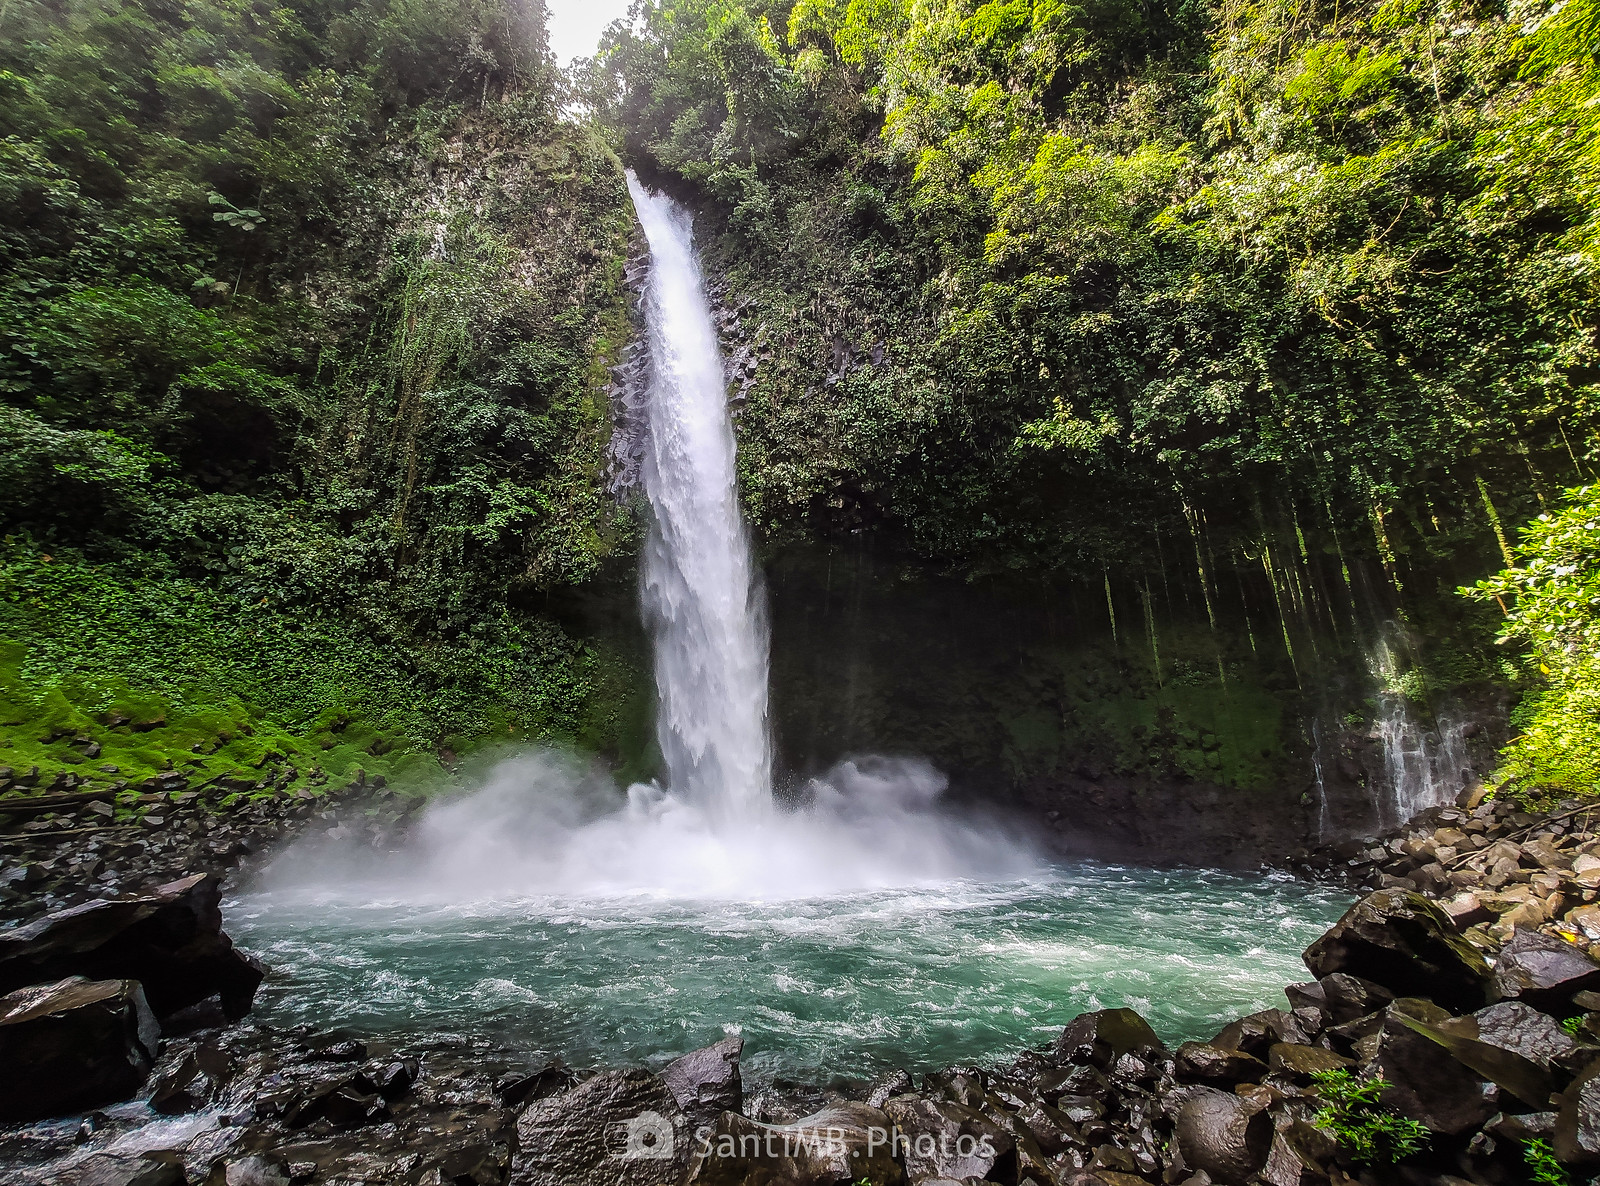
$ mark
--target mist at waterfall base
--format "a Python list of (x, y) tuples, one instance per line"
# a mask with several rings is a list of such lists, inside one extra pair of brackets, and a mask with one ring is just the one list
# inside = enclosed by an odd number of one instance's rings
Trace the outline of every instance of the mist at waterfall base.
[(993, 1058), (1046, 1041), (1079, 1011), (1127, 1005), (1140, 1009), (1168, 1040), (1208, 1036), (1240, 1013), (1282, 1003), (1282, 984), (1305, 977), (1298, 955), (1349, 903), (1344, 895), (1273, 877), (1048, 863), (997, 825), (940, 807), (941, 778), (923, 763), (885, 758), (844, 763), (805, 789), (803, 805), (745, 825), (726, 824), (655, 788), (635, 787), (623, 803), (606, 778), (557, 753), (533, 752), (501, 763), (478, 792), (430, 805), (402, 850), (380, 855), (350, 839), (305, 840), (269, 866), (257, 890), (229, 904), (230, 928), (274, 970), (257, 1003), (263, 1021), (391, 1035), (472, 1034), (580, 1066), (655, 1065), (735, 1030), (744, 1033), (749, 1082), (865, 1079), (899, 1065), (916, 1069)]

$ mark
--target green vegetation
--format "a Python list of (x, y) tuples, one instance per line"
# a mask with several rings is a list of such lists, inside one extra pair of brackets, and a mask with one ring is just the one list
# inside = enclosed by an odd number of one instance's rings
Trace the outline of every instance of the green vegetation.
[[(686, 196), (733, 330), (746, 503), (768, 554), (870, 542), (885, 569), (1032, 584), (1073, 605), (1069, 634), (1040, 644), (1023, 702), (979, 692), (948, 710), (950, 744), (1025, 779), (1057, 770), (1088, 743), (1096, 770), (1265, 791), (1282, 784), (1315, 712), (1345, 718), (1371, 687), (1366, 656), (1394, 637), (1384, 685), (1427, 709), (1453, 690), (1493, 680), (1527, 690), (1502, 778), (1532, 794), (1585, 792), (1596, 784), (1597, 671), (1569, 601), (1595, 595), (1593, 543), (1581, 540), (1600, 427), (1600, 2), (1097, 0), (644, 0), (569, 80), (549, 61), (541, 0), (297, 0), (272, 8), (225, 0), (9, 0), (0, 14), (0, 363), (0, 638), (8, 641), (3, 731), (49, 782), (106, 729), (123, 694), (162, 703), (170, 720), (211, 712), (311, 747), (330, 711), (426, 763), (508, 735), (576, 743), (645, 771), (648, 691), (629, 643), (598, 628), (587, 608), (624, 584), (637, 521), (605, 491), (607, 371), (632, 333), (621, 272), (634, 233), (620, 161)], [(181, 762), (220, 733), (148, 752), (139, 772)], [(1529, 663), (1492, 643), (1500, 627), (1535, 648)], [(67, 707), (79, 732), (36, 738)], [(1506, 564), (1472, 602), (1451, 593)], [(1517, 567), (1509, 526), (1534, 518)], [(995, 734), (969, 745), (963, 712)]]
[(1253, 659), (1273, 657), (1302, 690), (1364, 681), (1377, 640), (1405, 635), (1382, 678), (1427, 715), (1445, 694), (1491, 681), (1528, 689), (1530, 669), (1493, 643), (1499, 613), (1492, 602), (1463, 606), (1452, 591), (1509, 561), (1510, 531), (1592, 477), (1597, 443), (1597, 221), (1600, 217), (1600, 4), (1480, 0), (1061, 4), (1003, 0), (647, 0), (581, 72), (580, 90), (627, 160), (700, 206), (702, 239), (740, 324), (736, 344), (747, 365), (740, 457), (751, 513), (770, 549), (872, 533), (907, 564), (975, 579), (1008, 572), (1072, 587), (1077, 604), (1099, 593), (1124, 652), (1157, 651), (1159, 639), (1204, 621), (1222, 657), (1245, 636)]
[(1570, 1186), (1571, 1180), (1566, 1171), (1557, 1161), (1548, 1142), (1536, 1139), (1527, 1142), (1524, 1147), (1524, 1156), (1531, 1175), (1530, 1181), (1538, 1186)]
[(1558, 799), (1573, 795), (1592, 796), (1600, 792), (1600, 485), (1569, 490), (1565, 507), (1541, 515), (1525, 528), (1514, 555), (1521, 562), (1463, 592), (1482, 600), (1496, 601), (1506, 612), (1501, 641), (1525, 643), (1537, 672), (1529, 676), (1535, 686), (1522, 700), (1512, 718), (1518, 734), (1507, 747), (1498, 777), (1508, 789), (1528, 798)]
[[(71, 765), (66, 736), (38, 723), (67, 704), (77, 733), (95, 736), (127, 695), (161, 704), (171, 719), (250, 722), (315, 749), (329, 719), (355, 713), (390, 746), (443, 753), (507, 734), (575, 740), (618, 753), (632, 701), (626, 655), (560, 615), (560, 591), (594, 580), (610, 556), (628, 551), (634, 526), (604, 490), (606, 367), (631, 332), (619, 277), (633, 227), (619, 163), (603, 142), (560, 116), (559, 79), (546, 53), (540, 0), (434, 0), (414, 5), (297, 0), (276, 8), (207, 0), (175, 7), (159, 0), (15, 0), (0, 9), (0, 362), (0, 636), (11, 640), (5, 687), (8, 764)], [(111, 764), (140, 772), (174, 759), (175, 750), (150, 745)]]
[(1164, 568), (1224, 601), (1229, 567), (1264, 578), (1291, 613), (1330, 627), (1343, 612), (1342, 566), (1369, 560), (1378, 580), (1427, 596), (1435, 565), (1463, 550), (1474, 567), (1495, 553), (1497, 527), (1579, 472), (1593, 432), (1594, 278), (1566, 264), (1589, 191), (1545, 177), (1536, 193), (1514, 179), (1505, 144), (1550, 132), (1520, 72), (1564, 72), (1587, 52), (1541, 33), (1525, 39), (1496, 5), (1379, 3), (1068, 6), (949, 0), (923, 4), (664, 0), (644, 7), (639, 31), (615, 30), (589, 75), (591, 99), (638, 160), (698, 190), (712, 206), (715, 245), (764, 364), (743, 416), (744, 464), (755, 515), (771, 537), (881, 524), (901, 533), (918, 554), (969, 570), (1110, 570), (1116, 582)]
[(1419, 1152), (1427, 1146), (1430, 1137), (1426, 1127), (1414, 1119), (1400, 1117), (1383, 1106), (1378, 1100), (1389, 1083), (1379, 1078), (1361, 1079), (1346, 1068), (1313, 1073), (1320, 1104), (1315, 1123), (1333, 1136), (1359, 1166), (1387, 1166)]

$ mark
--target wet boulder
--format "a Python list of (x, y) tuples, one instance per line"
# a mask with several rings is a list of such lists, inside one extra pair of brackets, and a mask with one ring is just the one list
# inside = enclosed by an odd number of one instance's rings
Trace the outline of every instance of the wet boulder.
[(895, 1127), (899, 1155), (910, 1180), (989, 1178), (997, 1165), (1009, 1161), (1014, 1165), (1016, 1153), (1013, 1137), (980, 1112), (961, 1104), (907, 1095), (887, 1102), (884, 1111)]
[(1347, 973), (1332, 973), (1318, 982), (1324, 998), (1326, 1014), (1333, 1025), (1342, 1025), (1386, 1008), (1395, 998), (1395, 994), (1378, 984)]
[(517, 1145), (510, 1180), (515, 1186), (566, 1186), (574, 1182), (605, 1182), (614, 1186), (666, 1186), (677, 1183), (689, 1160), (693, 1138), (671, 1092), (660, 1078), (642, 1068), (598, 1073), (565, 1093), (533, 1101), (522, 1110), (516, 1123)]
[(1288, 1043), (1278, 1043), (1269, 1050), (1269, 1064), (1272, 1071), (1285, 1075), (1298, 1082), (1309, 1083), (1314, 1075), (1321, 1072), (1348, 1068), (1353, 1065), (1351, 1060), (1321, 1047)]
[(1600, 1061), (1573, 1080), (1561, 1095), (1555, 1121), (1553, 1147), (1558, 1159), (1568, 1164), (1589, 1166), (1600, 1165)]
[(319, 1124), (336, 1129), (347, 1129), (381, 1122), (389, 1116), (388, 1103), (380, 1094), (366, 1090), (358, 1075), (344, 1074), (322, 1081), (306, 1089), (284, 1112), (283, 1121), (289, 1129), (304, 1128)]
[(1268, 1067), (1259, 1059), (1242, 1051), (1200, 1042), (1186, 1042), (1177, 1050), (1174, 1076), (1181, 1081), (1226, 1085), (1248, 1082), (1258, 1082), (1267, 1073)]
[(1537, 1009), (1555, 1011), (1567, 1007), (1575, 993), (1600, 989), (1600, 964), (1571, 943), (1533, 929), (1519, 929), (1498, 955), (1494, 981), (1502, 997), (1518, 1000)]
[(48, 913), (30, 923), (0, 932), (0, 992), (73, 975), (100, 980), (139, 980), (151, 1009), (159, 1019), (218, 995), (227, 1018), (236, 1019), (246, 1014), (265, 972), (257, 961), (234, 948), (221, 926), (220, 881), (214, 874), (194, 874), (135, 897), (95, 900)]
[[(1483, 1073), (1461, 1060), (1467, 1042), (1441, 1032), (1439, 1025), (1450, 1020), (1450, 1015), (1430, 1002), (1414, 998), (1400, 998), (1385, 1011), (1376, 1038), (1372, 1069), (1388, 1083), (1381, 1098), (1384, 1105), (1405, 1116), (1415, 1118), (1436, 1135), (1457, 1136), (1475, 1130), (1502, 1109), (1500, 1088)], [(1511, 1059), (1516, 1056), (1486, 1045), (1484, 1049)]]
[(363, 1064), (355, 1083), (365, 1092), (377, 1095), (391, 1103), (403, 1097), (417, 1080), (420, 1074), (420, 1064), (416, 1058), (373, 1059)]
[[(1471, 1036), (1482, 1042), (1514, 1052), (1531, 1061), (1547, 1068), (1576, 1048), (1577, 1043), (1554, 1018), (1518, 1000), (1508, 1000), (1481, 1010), (1471, 1016)], [(1450, 1023), (1451, 1028), (1461, 1027), (1467, 1018)]]
[(1320, 981), (1338, 972), (1360, 977), (1401, 996), (1426, 998), (1455, 1011), (1470, 1011), (1492, 1002), (1495, 987), (1491, 973), (1481, 954), (1457, 933), (1448, 915), (1420, 895), (1402, 890), (1378, 890), (1355, 904), (1333, 927), (1307, 948), (1303, 956), (1306, 966)]
[(505, 1106), (514, 1108), (533, 1100), (541, 1099), (567, 1091), (577, 1083), (577, 1075), (558, 1057), (530, 1073), (511, 1072), (501, 1077), (494, 1085), (494, 1092)]
[(1238, 1095), (1209, 1088), (1200, 1088), (1193, 1091), (1177, 1111), (1175, 1126), (1175, 1139), (1185, 1164), (1208, 1175), (1212, 1181), (1227, 1186), (1241, 1186), (1265, 1166), (1272, 1146), (1274, 1127), (1270, 1116), (1253, 1100), (1247, 1100)]
[(216, 1097), (230, 1070), (229, 1060), (225, 1052), (214, 1045), (190, 1047), (168, 1057), (152, 1079), (148, 1096), (152, 1109), (166, 1116), (194, 1111), (204, 1107)]
[(881, 1109), (888, 1100), (897, 1096), (914, 1093), (914, 1084), (908, 1072), (903, 1069), (898, 1069), (877, 1081), (871, 1088), (866, 1101), (870, 1107)]
[(743, 1044), (742, 1036), (732, 1035), (712, 1045), (687, 1054), (669, 1064), (659, 1074), (677, 1103), (692, 1133), (702, 1125), (713, 1123), (722, 1112), (742, 1113), (743, 1095), (739, 1060)]
[(71, 976), (54, 983), (28, 987), (0, 998), (0, 1119), (25, 1120), (45, 1118), (131, 1097), (147, 1076), (159, 1045), (159, 1028), (137, 982), (128, 980), (94, 981)]
[(786, 1125), (765, 1125), (730, 1111), (721, 1114), (714, 1125), (697, 1132), (687, 1181), (692, 1186), (744, 1186), (748, 1183), (781, 1183), (797, 1186), (902, 1186), (907, 1177), (895, 1157), (891, 1122), (883, 1112), (861, 1103), (840, 1103)]
[(1296, 1017), (1287, 1011), (1274, 1008), (1248, 1015), (1229, 1024), (1212, 1039), (1210, 1044), (1221, 1049), (1240, 1051), (1264, 1060), (1273, 1046), (1282, 1042), (1305, 1043), (1311, 1040)]
[(290, 1164), (281, 1156), (257, 1153), (219, 1158), (212, 1163), (204, 1180), (203, 1186), (288, 1186), (292, 1180)]
[(1063, 1111), (1041, 1101), (1035, 1101), (1025, 1105), (1017, 1114), (1018, 1121), (1024, 1126), (1045, 1156), (1054, 1156), (1068, 1146), (1079, 1142), (1080, 1138), (1078, 1127)]
[(1164, 1045), (1145, 1019), (1132, 1008), (1119, 1008), (1082, 1014), (1067, 1025), (1056, 1041), (1055, 1050), (1058, 1057), (1066, 1061), (1106, 1068), (1123, 1055), (1145, 1049), (1163, 1049)]
[(163, 1151), (142, 1155), (94, 1154), (53, 1177), (60, 1186), (184, 1186), (187, 1179), (180, 1159), (169, 1153)]

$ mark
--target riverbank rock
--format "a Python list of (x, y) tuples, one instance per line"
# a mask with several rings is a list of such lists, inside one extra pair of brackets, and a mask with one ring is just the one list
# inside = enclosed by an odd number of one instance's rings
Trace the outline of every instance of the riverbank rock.
[(743, 1113), (743, 1092), (739, 1061), (743, 1046), (743, 1037), (734, 1035), (705, 1048), (691, 1052), (668, 1064), (660, 1073), (661, 1080), (672, 1094), (691, 1133), (695, 1133), (703, 1125), (713, 1124), (722, 1112)]
[(78, 976), (52, 983), (23, 988), (0, 999), (0, 1119), (25, 1120), (45, 1118), (128, 1098), (147, 1077), (159, 1045), (159, 1028), (138, 983), (130, 980), (91, 981)]
[(234, 948), (221, 926), (219, 878), (211, 874), (193, 874), (139, 895), (113, 899), (99, 899), (45, 914), (32, 922), (0, 933), (0, 992), (75, 974), (98, 980), (123, 979), (140, 981), (151, 1011), (161, 1018), (217, 995), (229, 1020), (244, 1016), (265, 973), (260, 963)]
[(1495, 971), (1495, 985), (1500, 995), (1542, 1010), (1567, 1009), (1575, 993), (1600, 989), (1600, 964), (1569, 942), (1531, 929), (1519, 929), (1500, 952)]
[(604, 1182), (618, 1186), (675, 1186), (691, 1156), (692, 1136), (670, 1090), (659, 1077), (644, 1069), (601, 1072), (563, 1094), (532, 1102), (519, 1114), (516, 1127), (518, 1149), (514, 1157), (510, 1181), (516, 1186), (567, 1186), (580, 1182)]
[(1303, 961), (1318, 980), (1341, 973), (1367, 980), (1399, 996), (1427, 998), (1451, 1010), (1469, 1011), (1493, 1002), (1495, 989), (1491, 972), (1482, 955), (1458, 934), (1447, 914), (1419, 894), (1399, 890), (1380, 890), (1358, 901), (1332, 928), (1305, 950)]
[(1450, 1019), (1450, 1013), (1420, 998), (1401, 998), (1387, 1008), (1378, 1026), (1373, 1057), (1367, 1069), (1388, 1083), (1381, 1097), (1383, 1105), (1418, 1121), (1435, 1134), (1455, 1137), (1480, 1127), (1500, 1110), (1499, 1090), (1478, 1073), (1454, 1059), (1415, 1022), (1428, 1027)]
[(885, 1113), (862, 1103), (846, 1103), (832, 1106), (787, 1125), (764, 1125), (732, 1112), (723, 1113), (713, 1126), (696, 1134), (694, 1157), (687, 1180), (691, 1186), (764, 1186), (768, 1183), (796, 1186), (902, 1186), (908, 1178), (895, 1158), (890, 1120)]
[(1135, 1009), (1119, 1008), (1082, 1014), (1067, 1025), (1055, 1043), (1056, 1056), (1069, 1062), (1093, 1065), (1103, 1069), (1123, 1055), (1146, 1049), (1164, 1050), (1164, 1045), (1145, 1019)]
[(1260, 1059), (1237, 1049), (1231, 1049), (1207, 1043), (1189, 1042), (1179, 1047), (1176, 1057), (1175, 1074), (1180, 1081), (1227, 1085), (1245, 1082), (1259, 1082), (1269, 1069)]
[(1175, 1139), (1185, 1164), (1208, 1175), (1211, 1180), (1224, 1186), (1241, 1186), (1265, 1166), (1273, 1141), (1274, 1125), (1257, 1100), (1244, 1098), (1236, 1094), (1203, 1087), (1194, 1090), (1178, 1110), (1175, 1125)]
[[(98, 1154), (89, 1157), (59, 1176), (60, 1186), (184, 1186), (187, 1179), (181, 1162), (169, 1154), (141, 1155)], [(269, 1182), (260, 1186), (273, 1186)]]
[(1015, 1143), (1011, 1135), (976, 1109), (959, 1103), (905, 1095), (887, 1102), (883, 1111), (893, 1123), (900, 1139), (900, 1153), (908, 1177), (913, 1184), (930, 1179), (960, 1180), (987, 1178), (1001, 1160), (1015, 1157)]

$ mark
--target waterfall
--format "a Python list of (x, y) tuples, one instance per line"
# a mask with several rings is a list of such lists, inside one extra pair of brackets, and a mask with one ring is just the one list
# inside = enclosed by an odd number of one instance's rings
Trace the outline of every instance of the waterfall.
[(647, 191), (630, 171), (627, 182), (651, 252), (645, 306), (651, 372), (646, 403), (647, 436), (640, 477), (652, 511), (641, 571), (641, 612), (652, 634), (658, 702), (657, 736), (666, 768), (668, 789), (721, 817), (751, 816), (770, 806), (770, 749), (768, 733), (768, 639), (763, 600), (738, 499), (734, 439), (719, 345), (695, 252), (690, 215), (668, 197)]
[(280, 888), (376, 900), (453, 903), (623, 900), (643, 895), (680, 901), (774, 901), (976, 878), (1009, 880), (1037, 874), (1043, 864), (1030, 845), (988, 820), (942, 806), (947, 779), (927, 763), (911, 756), (851, 755), (796, 788), (781, 807), (773, 800), (768, 713), (768, 639), (765, 604), (738, 501), (735, 445), (718, 342), (697, 262), (689, 214), (669, 199), (649, 192), (630, 173), (629, 186), (651, 252), (644, 296), (648, 369), (639, 411), (643, 432), (629, 437), (628, 452), (652, 512), (641, 563), (641, 608), (653, 640), (658, 707), (657, 736), (666, 767), (665, 785), (634, 783), (620, 799), (609, 774), (573, 755), (536, 747), (498, 762), (470, 794), (435, 799), (398, 851), (364, 855), (325, 838), (294, 846), (275, 861), (267, 880)]
[(1398, 828), (1428, 808), (1453, 804), (1470, 775), (1466, 741), (1466, 722), (1440, 712), (1431, 728), (1416, 716), (1411, 698), (1403, 690), (1410, 676), (1396, 648), (1380, 640), (1368, 661), (1379, 686), (1379, 709), (1373, 735), (1381, 747), (1384, 764), (1384, 786), (1374, 788), (1373, 807), (1379, 829)]
[(1404, 695), (1386, 694), (1380, 697), (1380, 711), (1375, 731), (1382, 748), (1387, 785), (1375, 804), (1379, 827), (1386, 829), (1399, 827), (1430, 807), (1453, 805), (1463, 786), (1468, 772), (1464, 722), (1441, 715), (1434, 731), (1418, 720)]

